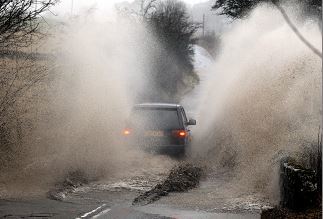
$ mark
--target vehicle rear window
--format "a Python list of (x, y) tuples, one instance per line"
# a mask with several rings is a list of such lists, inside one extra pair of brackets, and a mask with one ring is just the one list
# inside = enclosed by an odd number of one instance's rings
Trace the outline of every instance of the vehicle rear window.
[(179, 117), (178, 119), (177, 109), (172, 109), (152, 108), (135, 108), (132, 112), (131, 116), (131, 120), (132, 126), (135, 126), (145, 130), (150, 129), (156, 130), (157, 129), (167, 130), (168, 129), (178, 129), (180, 128)]

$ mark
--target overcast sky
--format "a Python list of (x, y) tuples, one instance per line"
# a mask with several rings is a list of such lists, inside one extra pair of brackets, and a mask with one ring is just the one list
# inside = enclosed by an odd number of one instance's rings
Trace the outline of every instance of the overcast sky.
[[(114, 8), (115, 3), (118, 3), (127, 1), (127, 0), (60, 0), (60, 2), (54, 7), (52, 11), (56, 14), (60, 16), (71, 14), (71, 11), (73, 11), (73, 14), (77, 14), (89, 8), (96, 8), (98, 14), (107, 14), (107, 12), (112, 13)], [(202, 2), (206, 2), (208, 0), (182, 0), (182, 1), (187, 3), (187, 4), (191, 5)], [(132, 0), (128, 0), (130, 2), (134, 1)]]

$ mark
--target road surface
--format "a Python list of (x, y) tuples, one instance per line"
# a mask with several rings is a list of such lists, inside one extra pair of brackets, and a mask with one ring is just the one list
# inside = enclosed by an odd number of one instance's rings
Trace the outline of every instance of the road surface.
[[(168, 170), (179, 161), (157, 155), (153, 158), (160, 168), (144, 168), (131, 175), (112, 179), (102, 180), (79, 188), (62, 200), (58, 201), (49, 199), (45, 196), (33, 197), (32, 199), (14, 200), (0, 200), (0, 218), (112, 218), (116, 219), (139, 218), (186, 218), (201, 218), (205, 219), (212, 218), (243, 219), (247, 219), (260, 218), (260, 213), (262, 208), (266, 207), (265, 200), (252, 194), (238, 197), (233, 195), (229, 195), (233, 188), (230, 187), (230, 174), (224, 173), (209, 173), (201, 183), (200, 187), (184, 193), (173, 193), (151, 204), (144, 206), (132, 206), (133, 199), (144, 191), (148, 190), (165, 178)], [(181, 103), (187, 111), (187, 114), (192, 117), (198, 117), (197, 108), (201, 100), (200, 98), (209, 75), (207, 70), (213, 62), (212, 57), (201, 47), (195, 46), (195, 67), (200, 77), (200, 83), (195, 89), (188, 93)]]

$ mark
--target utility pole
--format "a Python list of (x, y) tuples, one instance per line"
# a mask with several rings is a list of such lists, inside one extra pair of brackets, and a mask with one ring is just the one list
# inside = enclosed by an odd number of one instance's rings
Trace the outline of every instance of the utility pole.
[(203, 38), (205, 35), (205, 14), (203, 14), (203, 24), (202, 24)]
[(74, 0), (71, 0), (71, 16), (73, 16), (74, 4)]

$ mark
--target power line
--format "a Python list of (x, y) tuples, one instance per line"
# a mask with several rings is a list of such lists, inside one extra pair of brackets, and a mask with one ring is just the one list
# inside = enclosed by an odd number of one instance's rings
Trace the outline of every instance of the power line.
[(203, 14), (203, 24), (202, 24), (203, 38), (205, 35), (205, 14)]

